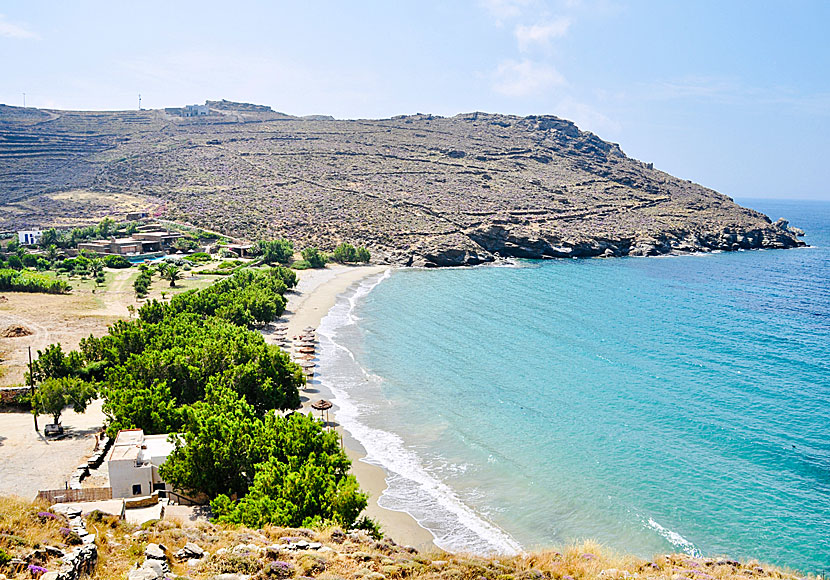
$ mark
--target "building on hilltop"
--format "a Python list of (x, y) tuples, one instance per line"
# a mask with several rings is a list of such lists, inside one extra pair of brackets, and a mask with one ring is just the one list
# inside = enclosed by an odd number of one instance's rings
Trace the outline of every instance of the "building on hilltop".
[(167, 434), (155, 435), (145, 435), (142, 429), (119, 430), (108, 459), (108, 469), (113, 498), (125, 498), (151, 495), (154, 491), (170, 489), (159, 475), (158, 469), (175, 449), (175, 444), (170, 442)]
[(188, 117), (200, 116), (209, 115), (210, 113), (209, 107), (206, 105), (200, 105), (196, 104), (194, 105), (186, 105), (183, 112), (183, 116)]
[(37, 245), (39, 244), (43, 233), (41, 230), (26, 230), (24, 231), (19, 231), (17, 232), (19, 244), (24, 246)]

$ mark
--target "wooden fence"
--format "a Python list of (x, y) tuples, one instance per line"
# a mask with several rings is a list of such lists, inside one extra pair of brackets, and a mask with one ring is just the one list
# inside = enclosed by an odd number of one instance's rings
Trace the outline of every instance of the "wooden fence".
[(101, 487), (99, 488), (65, 489), (53, 490), (43, 490), (39, 491), (36, 499), (44, 499), (51, 503), (66, 503), (107, 500), (112, 499), (112, 488), (108, 487)]

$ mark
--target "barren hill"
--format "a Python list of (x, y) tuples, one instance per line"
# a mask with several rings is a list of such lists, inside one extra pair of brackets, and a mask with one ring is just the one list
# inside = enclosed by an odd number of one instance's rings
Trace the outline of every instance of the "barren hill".
[(418, 114), (381, 120), (335, 120), (324, 116), (292, 117), (260, 106), (210, 100), (208, 116), (184, 117), (184, 109), (107, 112), (73, 112), (0, 106), (0, 230), (77, 224), (136, 209), (150, 209), (167, 218), (187, 222), (243, 238), (290, 237), (300, 248), (313, 245), (328, 250), (342, 240), (368, 246), (377, 260), (416, 265), (461, 265), (493, 260), (494, 255), (532, 258), (637, 255), (744, 248), (782, 248), (803, 245), (784, 223), (773, 224), (765, 215), (738, 206), (727, 196), (667, 174), (626, 156), (617, 145), (578, 129), (572, 122), (551, 116), (522, 117), (475, 113), (446, 118)]

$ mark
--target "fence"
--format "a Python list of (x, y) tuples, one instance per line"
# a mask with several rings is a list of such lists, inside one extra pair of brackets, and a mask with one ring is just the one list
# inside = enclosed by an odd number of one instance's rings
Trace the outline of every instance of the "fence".
[(112, 499), (112, 488), (108, 487), (100, 488), (64, 489), (54, 490), (43, 490), (39, 491), (36, 499), (44, 499), (51, 503), (66, 503), (107, 500)]

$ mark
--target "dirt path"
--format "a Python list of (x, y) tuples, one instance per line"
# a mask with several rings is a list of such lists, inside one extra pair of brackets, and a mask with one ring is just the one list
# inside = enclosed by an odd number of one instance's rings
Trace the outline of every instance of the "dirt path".
[(128, 305), (136, 306), (136, 302), (134, 290), (131, 284), (132, 279), (136, 276), (137, 272), (134, 268), (127, 268), (115, 270), (114, 278), (106, 290), (98, 296), (103, 304), (100, 308), (84, 311), (83, 315), (126, 318), (129, 316)]

